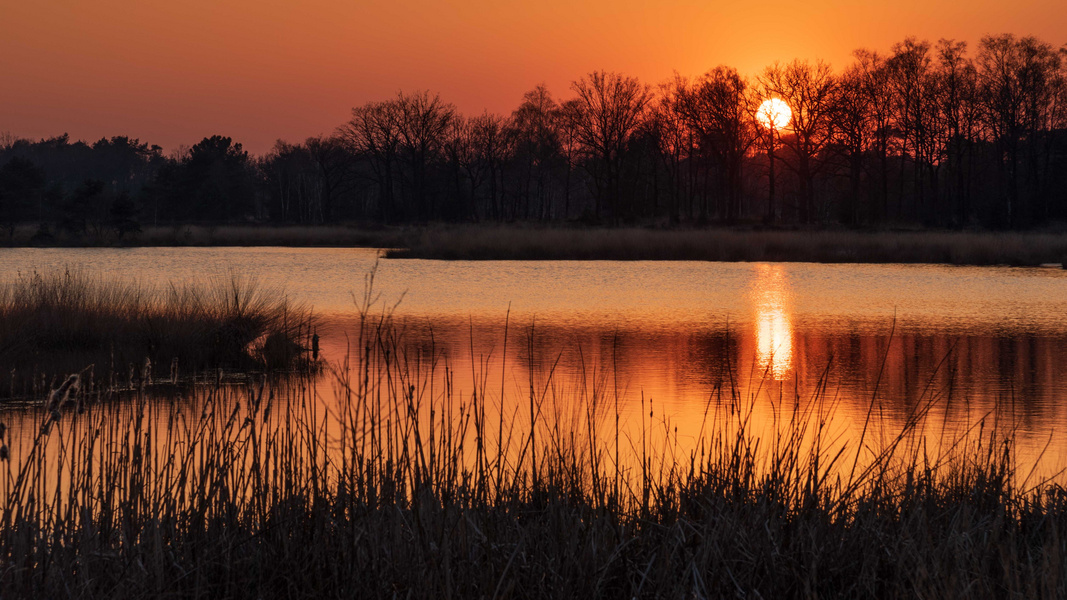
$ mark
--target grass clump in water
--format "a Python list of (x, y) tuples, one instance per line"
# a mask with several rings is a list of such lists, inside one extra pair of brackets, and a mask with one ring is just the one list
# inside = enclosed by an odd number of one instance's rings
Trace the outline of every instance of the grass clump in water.
[(80, 272), (31, 273), (0, 287), (0, 363), (4, 368), (0, 390), (15, 395), (40, 392), (40, 380), (80, 371), (92, 364), (95, 375), (122, 380), (145, 376), (145, 365), (152, 366), (159, 379), (170, 379), (220, 367), (229, 370), (294, 369), (311, 361), (304, 350), (314, 325), (310, 310), (291, 303), (281, 293), (258, 289), (254, 282), (235, 276), (205, 285), (170, 286), (161, 290), (129, 282), (98, 280)]

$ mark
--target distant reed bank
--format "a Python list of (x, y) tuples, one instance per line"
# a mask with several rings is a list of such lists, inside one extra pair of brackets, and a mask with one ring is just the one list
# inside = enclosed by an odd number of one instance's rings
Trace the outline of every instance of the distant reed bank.
[(405, 245), (385, 252), (385, 257), (463, 260), (663, 260), (803, 262), (838, 263), (934, 263), (964, 265), (998, 265), (1031, 266), (1063, 262), (1067, 257), (1067, 234), (1027, 232), (1006, 233), (930, 231), (915, 232), (828, 230), (661, 229), (637, 228), (609, 229), (578, 229), (464, 226), (422, 229), (405, 238)]
[[(422, 226), (362, 228), (358, 226), (267, 226), (253, 225), (145, 227), (143, 232), (120, 242), (127, 246), (268, 246), (291, 247), (362, 247), (383, 248), (385, 257), (455, 260), (662, 260), (806, 262), (835, 263), (930, 263), (937, 264), (1034, 266), (1067, 262), (1067, 233), (1056, 231), (997, 232), (932, 230), (926, 231), (864, 231), (841, 229), (798, 229), (650, 227), (606, 228), (571, 226), (441, 224)], [(108, 246), (117, 242), (107, 239), (51, 237), (45, 240), (35, 236), (35, 229), (17, 228), (5, 242), (14, 246)]]
[(378, 227), (366, 228), (345, 226), (225, 225), (183, 225), (143, 226), (141, 231), (118, 240), (112, 236), (100, 235), (86, 235), (74, 236), (50, 230), (43, 234), (41, 229), (28, 225), (14, 227), (6, 239), (0, 240), (0, 245), (19, 247), (37, 246), (42, 247), (147, 247), (268, 246), (291, 247), (390, 247), (401, 244), (407, 230)]

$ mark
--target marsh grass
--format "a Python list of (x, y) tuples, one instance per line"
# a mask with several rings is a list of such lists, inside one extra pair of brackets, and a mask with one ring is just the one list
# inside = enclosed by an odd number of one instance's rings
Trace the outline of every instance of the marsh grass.
[(998, 265), (1033, 266), (1067, 261), (1067, 234), (1031, 232), (994, 233), (990, 232), (801, 230), (687, 229), (658, 229), (638, 228), (602, 229), (476, 226), (425, 228), (410, 234), (402, 246), (386, 252), (386, 257), (464, 260), (671, 260), (854, 263), (938, 263), (962, 265)]
[(457, 391), (448, 362), (434, 349), (410, 345), (388, 316), (364, 310), (346, 363), (338, 366), (333, 380), (248, 378), (243, 385), (194, 387), (179, 398), (100, 390), (77, 400), (82, 409), (58, 416), (42, 411), (6, 414), (0, 494), (0, 592), (6, 598), (157, 598), (740, 598), (1057, 598), (1067, 593), (1067, 493), (1055, 483), (1029, 481), (1016, 472), (1011, 433), (984, 421), (934, 452), (921, 441), (926, 402), (895, 436), (878, 443), (872, 435), (852, 444), (835, 441), (822, 410), (781, 408), (771, 433), (754, 434), (753, 412), (764, 397), (744, 398), (729, 385), (719, 387), (696, 446), (680, 447), (668, 421), (641, 416), (641, 434), (621, 436), (618, 401), (602, 374), (590, 373), (590, 385), (567, 390), (554, 383), (551, 366), (530, 380), (528, 396), (506, 397), (483, 367), (474, 367), (474, 389)]
[(0, 373), (0, 395), (39, 395), (53, 378), (87, 370), (110, 385), (150, 377), (153, 371), (157, 379), (171, 380), (207, 370), (293, 369), (308, 365), (311, 359), (306, 350), (314, 325), (310, 310), (290, 302), (280, 292), (258, 289), (254, 282), (233, 276), (204, 284), (156, 289), (134, 283), (94, 279), (83, 272), (71, 271), (24, 274), (0, 288), (0, 362), (8, 372)]

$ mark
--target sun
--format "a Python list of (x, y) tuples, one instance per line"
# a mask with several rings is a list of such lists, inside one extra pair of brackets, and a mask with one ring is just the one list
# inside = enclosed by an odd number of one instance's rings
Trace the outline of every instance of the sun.
[(776, 130), (780, 130), (788, 125), (791, 119), (792, 112), (788, 104), (780, 98), (774, 97), (766, 100), (761, 104), (757, 112), (757, 119), (762, 126), (766, 128), (773, 128)]

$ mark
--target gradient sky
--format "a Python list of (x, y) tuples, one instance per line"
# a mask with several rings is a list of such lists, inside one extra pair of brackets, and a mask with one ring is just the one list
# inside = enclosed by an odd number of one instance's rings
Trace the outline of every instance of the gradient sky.
[(673, 74), (697, 75), (721, 63), (751, 75), (777, 60), (822, 58), (838, 69), (850, 61), (853, 48), (866, 47), (883, 51), (910, 34), (933, 41), (943, 37), (967, 40), (973, 48), (983, 35), (1007, 32), (1038, 37), (1058, 47), (1067, 41), (1067, 13), (1062, 0), (903, 0), (883, 2), (864, 0), (761, 1), (752, 3), (684, 0), (466, 0), (397, 0), (391, 1), (327, 0), (0, 0), (0, 132), (32, 138), (68, 133), (75, 139), (93, 140), (112, 135), (129, 135), (170, 150), (212, 134), (230, 135), (257, 154), (268, 150), (279, 137), (293, 142), (330, 131), (347, 119), (352, 106), (392, 96), (399, 90), (431, 89), (467, 113), (512, 111), (525, 91), (543, 81), (557, 97), (569, 97), (569, 82), (594, 69), (616, 70), (656, 84)]

